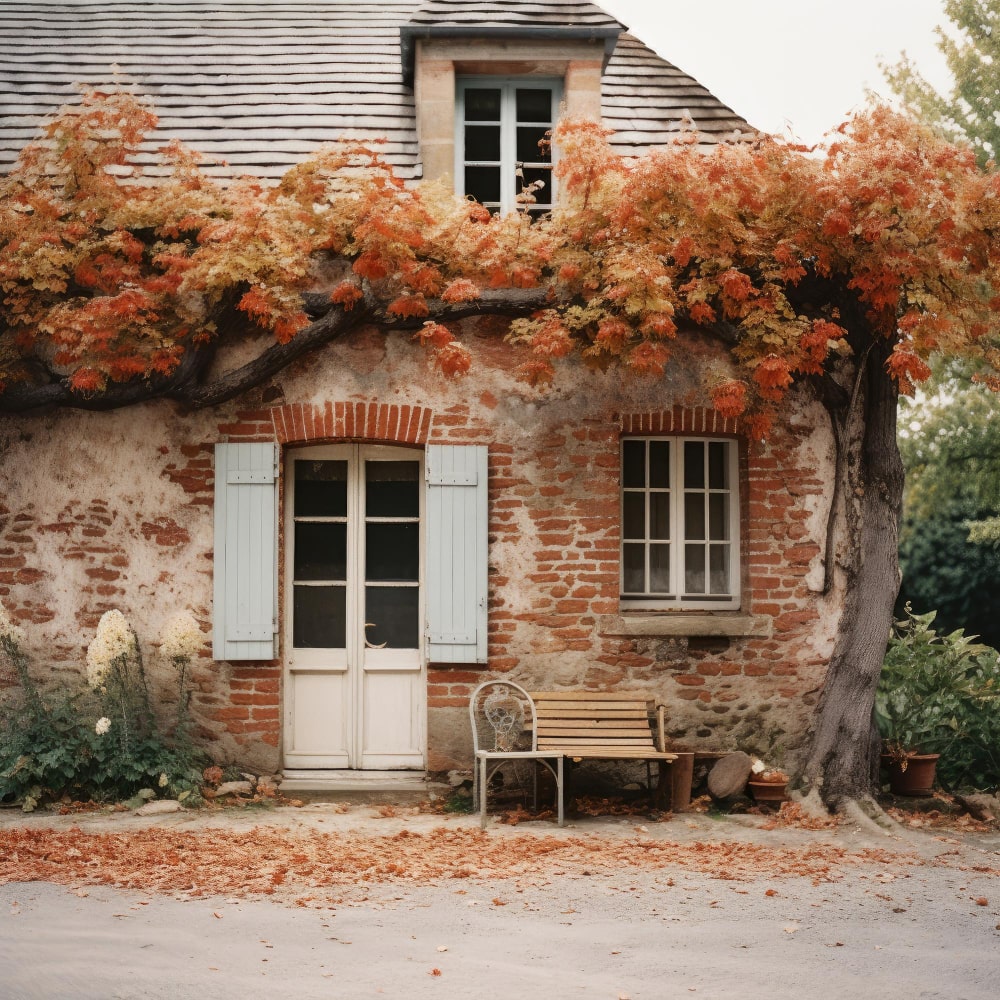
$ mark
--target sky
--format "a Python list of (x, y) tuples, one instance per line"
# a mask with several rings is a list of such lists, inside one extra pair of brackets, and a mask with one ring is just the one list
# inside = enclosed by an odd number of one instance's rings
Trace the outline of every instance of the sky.
[(949, 76), (944, 59), (936, 47), (935, 25), (948, 26), (941, 0), (677, 0), (595, 0), (651, 48), (689, 74), (756, 128), (814, 143), (864, 102), (867, 87), (890, 99), (891, 93), (878, 67), (878, 61), (896, 62), (903, 49), (938, 90), (949, 90)]

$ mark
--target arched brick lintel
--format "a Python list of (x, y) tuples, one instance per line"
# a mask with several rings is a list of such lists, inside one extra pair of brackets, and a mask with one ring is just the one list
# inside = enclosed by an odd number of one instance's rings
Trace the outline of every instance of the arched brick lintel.
[(425, 444), (429, 435), (433, 414), (430, 409), (418, 406), (369, 402), (327, 402), (323, 404), (288, 404), (270, 409), (275, 438), (281, 444), (299, 444), (317, 441), (345, 439), (358, 439), (406, 444)]

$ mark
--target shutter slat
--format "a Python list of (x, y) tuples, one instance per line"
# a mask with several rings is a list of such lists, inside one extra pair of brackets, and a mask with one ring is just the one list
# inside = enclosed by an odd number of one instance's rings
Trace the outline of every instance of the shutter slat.
[(213, 655), (219, 660), (270, 660), (276, 656), (277, 570), (276, 443), (216, 444), (215, 507), (215, 554)]
[(485, 663), (487, 653), (488, 459), (486, 446), (429, 445), (426, 453), (427, 525), (427, 599), (426, 634), (429, 659), (433, 662), (468, 662)]

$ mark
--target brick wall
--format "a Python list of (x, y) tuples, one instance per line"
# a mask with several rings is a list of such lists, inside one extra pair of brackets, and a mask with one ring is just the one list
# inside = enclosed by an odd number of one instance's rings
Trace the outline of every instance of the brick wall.
[[(162, 403), (104, 415), (59, 413), (0, 427), (0, 461), (10, 487), (0, 507), (0, 599), (28, 628), (32, 657), (53, 676), (78, 670), (100, 613), (121, 607), (144, 640), (156, 686), (166, 692), (170, 683), (151, 643), (163, 618), (186, 607), (210, 628), (214, 442), (277, 440), (285, 448), (337, 440), (422, 446), (428, 443), (488, 444), (490, 524), (489, 664), (430, 665), (427, 678), (429, 766), (436, 771), (462, 763), (468, 754), (466, 705), (472, 688), (484, 677), (502, 673), (529, 686), (643, 687), (667, 704), (674, 739), (694, 745), (794, 746), (802, 737), (828, 656), (834, 612), (817, 595), (830, 447), (815, 410), (802, 402), (763, 448), (740, 442), (744, 612), (771, 619), (771, 635), (724, 638), (614, 635), (601, 623), (619, 613), (619, 443), (623, 434), (738, 435), (738, 427), (703, 406), (698, 374), (705, 354), (696, 349), (667, 383), (623, 385), (617, 377), (570, 366), (553, 393), (539, 396), (512, 383), (510, 349), (488, 327), (470, 332), (474, 374), (455, 383), (427, 371), (423, 354), (407, 344), (387, 344), (369, 331), (345, 347), (352, 363), (344, 366), (332, 350), (282, 374), (281, 381), (211, 413), (183, 414)], [(207, 647), (195, 670), (193, 711), (201, 734), (221, 759), (269, 770), (281, 764), (282, 662), (222, 664), (210, 660)]]

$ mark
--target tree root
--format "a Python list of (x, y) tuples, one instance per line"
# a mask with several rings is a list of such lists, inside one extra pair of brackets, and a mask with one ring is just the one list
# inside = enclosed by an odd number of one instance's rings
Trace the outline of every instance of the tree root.
[(888, 836), (900, 834), (901, 829), (899, 824), (889, 816), (870, 795), (855, 799), (845, 799), (837, 805), (837, 813), (845, 819), (853, 823), (866, 832)]

